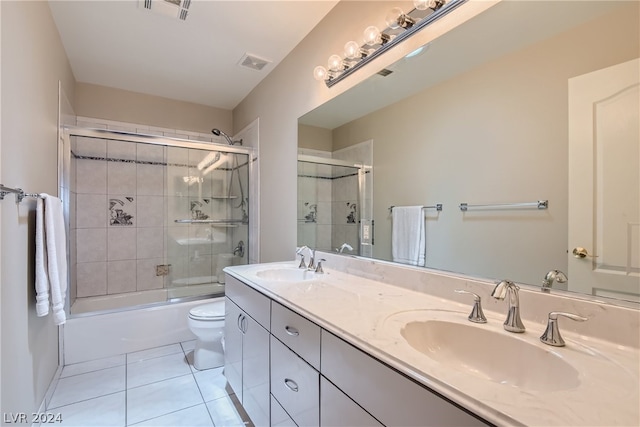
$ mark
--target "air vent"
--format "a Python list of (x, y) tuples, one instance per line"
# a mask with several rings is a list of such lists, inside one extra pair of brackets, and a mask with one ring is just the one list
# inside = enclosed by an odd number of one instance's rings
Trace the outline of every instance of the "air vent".
[(152, 11), (152, 12), (179, 19), (185, 21), (188, 15), (188, 10), (192, 0), (139, 0), (139, 5), (148, 10)]
[(380, 70), (377, 74), (382, 76), (385, 77), (394, 72), (390, 70), (385, 68), (385, 69)]
[(271, 61), (263, 58), (258, 57), (252, 54), (246, 53), (240, 60), (238, 64), (242, 67), (249, 68), (253, 70), (261, 71), (265, 66), (272, 62)]

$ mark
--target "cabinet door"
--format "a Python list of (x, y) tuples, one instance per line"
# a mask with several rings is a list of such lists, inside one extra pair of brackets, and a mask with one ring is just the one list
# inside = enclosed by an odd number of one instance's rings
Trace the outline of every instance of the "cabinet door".
[(271, 335), (271, 392), (297, 425), (308, 427), (319, 425), (319, 373), (307, 363), (274, 337)]
[(351, 345), (323, 330), (322, 334), (321, 361), (321, 370), (323, 375), (382, 423), (391, 426), (431, 426), (444, 427), (483, 426), (485, 423), (441, 397), (437, 394), (387, 366)]
[(321, 376), (320, 383), (321, 388), (320, 401), (320, 427), (383, 427), (378, 421), (327, 380)]
[(225, 300), (225, 319), (224, 338), (225, 342), (224, 353), (225, 366), (224, 373), (230, 386), (236, 394), (239, 400), (242, 401), (242, 355), (243, 335), (239, 327), (243, 314), (239, 307), (237, 306), (227, 297)]
[(243, 341), (243, 396), (242, 403), (245, 410), (256, 426), (269, 426), (269, 409), (270, 405), (269, 382), (269, 332), (249, 316), (245, 315), (241, 323), (244, 332)]
[(272, 395), (271, 397), (271, 427), (298, 427), (295, 423)]

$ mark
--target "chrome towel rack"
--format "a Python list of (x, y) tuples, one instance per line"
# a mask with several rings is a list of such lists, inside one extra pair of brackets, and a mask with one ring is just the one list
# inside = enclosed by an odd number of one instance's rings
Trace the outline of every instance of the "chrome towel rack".
[(460, 203), (459, 207), (461, 211), (466, 211), (470, 208), (484, 208), (488, 209), (497, 208), (536, 208), (540, 210), (548, 208), (548, 200), (539, 200), (535, 202), (516, 203), (494, 204), (482, 204), (470, 205), (467, 203)]
[(8, 194), (15, 194), (16, 203), (20, 203), (25, 197), (40, 198), (39, 194), (33, 193), (25, 193), (22, 189), (18, 188), (13, 188), (7, 187), (0, 183), (0, 200), (4, 200), (5, 196)]
[[(434, 209), (438, 211), (442, 211), (443, 205), (441, 204), (434, 204), (436, 205), (426, 206), (422, 206), (422, 209)], [(393, 209), (395, 206), (393, 205), (388, 208), (390, 213), (391, 213)]]

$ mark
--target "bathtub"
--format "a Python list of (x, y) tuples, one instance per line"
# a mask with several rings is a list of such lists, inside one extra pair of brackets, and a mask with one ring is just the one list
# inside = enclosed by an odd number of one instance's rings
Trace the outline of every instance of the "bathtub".
[(212, 298), (186, 302), (165, 304), (157, 306), (110, 313), (73, 317), (67, 320), (63, 327), (63, 365), (67, 365), (126, 353), (179, 342), (192, 340), (196, 338), (188, 328), (187, 320), (189, 310), (194, 306), (223, 299), (224, 297)]

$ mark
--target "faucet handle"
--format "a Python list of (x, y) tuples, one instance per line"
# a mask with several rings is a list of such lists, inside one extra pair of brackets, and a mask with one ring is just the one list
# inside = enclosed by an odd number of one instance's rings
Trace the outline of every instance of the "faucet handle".
[(320, 274), (324, 273), (322, 266), (322, 262), (326, 261), (327, 260), (323, 258), (323, 259), (318, 260), (315, 270), (315, 273), (320, 273)]
[(475, 293), (460, 289), (456, 289), (455, 292), (463, 294), (471, 294), (474, 298), (474, 305), (472, 310), (468, 317), (469, 321), (476, 323), (486, 323), (487, 321), (482, 309), (481, 302), (481, 297)]
[(553, 346), (560, 347), (565, 346), (565, 342), (560, 333), (557, 320), (558, 316), (566, 317), (575, 321), (585, 321), (589, 318), (578, 315), (570, 313), (564, 312), (550, 312), (548, 318), (548, 323), (545, 331), (540, 338), (540, 341), (546, 344)]
[(299, 266), (297, 267), (301, 269), (306, 269), (307, 267), (305, 263), (305, 259), (304, 254), (299, 254), (301, 253), (297, 254), (301, 257)]

